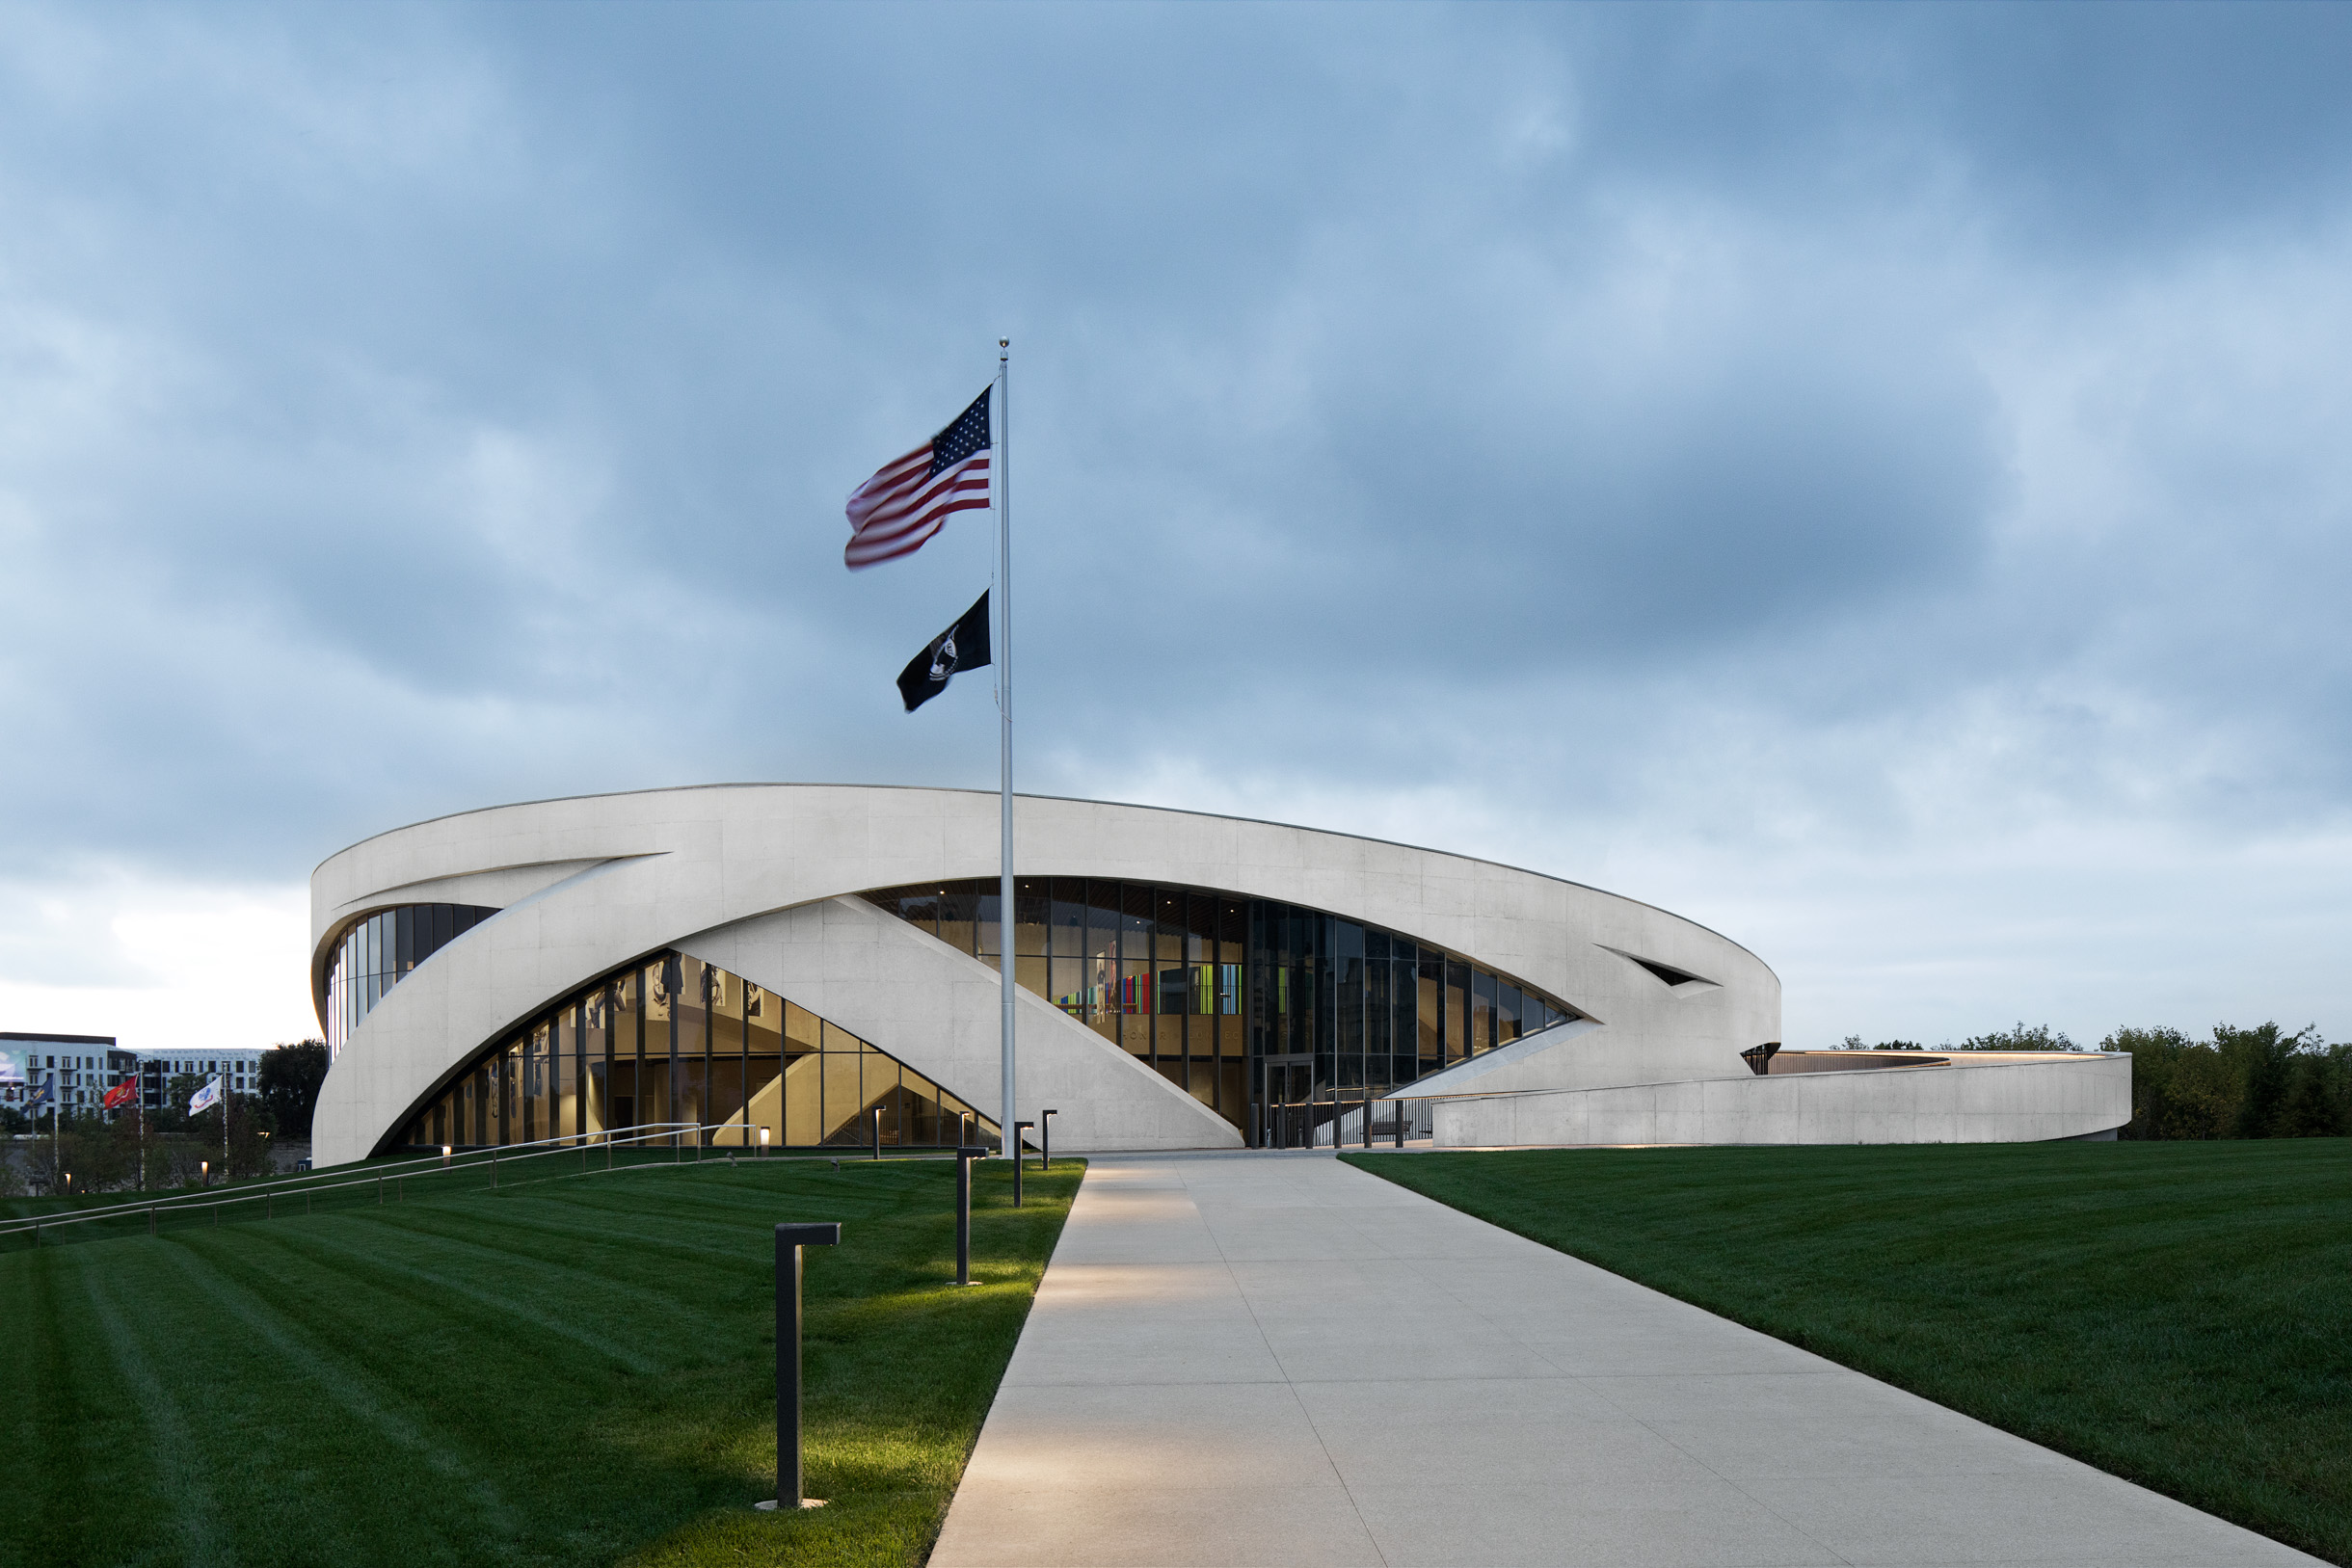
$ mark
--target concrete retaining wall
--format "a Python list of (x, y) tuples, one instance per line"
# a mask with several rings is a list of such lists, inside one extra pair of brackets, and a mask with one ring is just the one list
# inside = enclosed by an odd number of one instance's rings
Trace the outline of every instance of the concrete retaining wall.
[(1952, 1143), (2039, 1141), (2082, 1137), (2120, 1128), (2131, 1118), (2129, 1055), (2003, 1053), (1943, 1066), (1694, 1080), (1616, 1087), (1464, 1096), (1432, 1101), (1433, 1141), (1440, 1147), (1567, 1145)]

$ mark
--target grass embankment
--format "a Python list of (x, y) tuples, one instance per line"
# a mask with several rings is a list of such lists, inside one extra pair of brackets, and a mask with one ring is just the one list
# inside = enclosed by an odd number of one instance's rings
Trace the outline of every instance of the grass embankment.
[(2352, 1564), (2352, 1142), (2289, 1142), (1527, 1152), (1348, 1156), (1351, 1163), (1477, 1216), (2334, 1561)]
[[(405, 1203), (221, 1224), (195, 1215), (146, 1235), (0, 1254), (0, 1422), (1, 1565), (152, 1564), (898, 1564), (919, 1562), (934, 1538), (1081, 1177), (1077, 1163), (1027, 1176), (1027, 1207), (1011, 1209), (1009, 1170), (976, 1166), (971, 1289), (953, 1288), (953, 1161), (765, 1161), (575, 1175), (428, 1195), (414, 1183)], [(843, 1244), (806, 1254), (807, 1492), (831, 1505), (790, 1517), (750, 1511), (774, 1492), (773, 1225), (780, 1220), (842, 1220)]]

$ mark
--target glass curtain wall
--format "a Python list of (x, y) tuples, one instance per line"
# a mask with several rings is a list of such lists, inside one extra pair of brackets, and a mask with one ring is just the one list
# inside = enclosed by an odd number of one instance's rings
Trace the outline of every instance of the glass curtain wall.
[(957, 1098), (855, 1035), (718, 967), (669, 950), (602, 978), (561, 1001), (490, 1049), (406, 1125), (392, 1145), (423, 1150), (514, 1145), (548, 1139), (597, 1141), (606, 1133), (659, 1127), (668, 1141), (698, 1141), (717, 1147), (756, 1147), (764, 1127), (771, 1147), (952, 1147), (962, 1140), (996, 1148), (997, 1126)]
[[(1331, 1141), (1352, 1105), (1358, 1131), (1364, 1103), (1443, 1067), (1582, 1014), (1559, 999), (1412, 938), (1308, 909), (1192, 889), (1073, 878), (1018, 879), (1012, 939), (1016, 980), (1137, 1057), (1231, 1121), (1251, 1144)], [(873, 890), (867, 899), (996, 968), (1000, 958), (999, 882), (985, 879)]]
[(498, 912), (494, 908), (446, 904), (401, 906), (380, 912), (351, 925), (330, 957), (328, 971), (328, 1042), (332, 1055), (337, 1055), (352, 1030), (396, 983), (441, 947)]

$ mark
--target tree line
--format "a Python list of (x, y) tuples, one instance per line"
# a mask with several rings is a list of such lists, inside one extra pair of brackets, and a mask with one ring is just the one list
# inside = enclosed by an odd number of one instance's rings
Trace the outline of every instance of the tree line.
[[(2352, 1043), (2327, 1044), (2314, 1024), (2289, 1033), (2274, 1022), (2252, 1027), (2216, 1024), (2209, 1040), (2198, 1040), (2172, 1026), (2121, 1027), (2102, 1039), (2098, 1050), (2131, 1055), (2133, 1118), (2117, 1135), (2128, 1139), (2193, 1139), (2352, 1136)], [(2075, 1050), (2065, 1033), (2019, 1023), (2015, 1028), (1935, 1048), (1939, 1050)], [(1895, 1040), (1869, 1046), (1850, 1035), (1840, 1049), (1922, 1050), (1916, 1042)]]
[(31, 1116), (17, 1106), (0, 1106), (0, 1132), (10, 1136), (15, 1158), (0, 1151), (0, 1194), (166, 1190), (227, 1179), (271, 1174), (276, 1164), (272, 1149), (308, 1140), (314, 1105), (330, 1061), (324, 1042), (312, 1040), (275, 1047), (259, 1057), (256, 1093), (226, 1094), (220, 1103), (193, 1116), (185, 1108), (209, 1076), (181, 1074), (168, 1080), (161, 1108), (104, 1112), (95, 1107), (61, 1107), (54, 1120), (46, 1110)]

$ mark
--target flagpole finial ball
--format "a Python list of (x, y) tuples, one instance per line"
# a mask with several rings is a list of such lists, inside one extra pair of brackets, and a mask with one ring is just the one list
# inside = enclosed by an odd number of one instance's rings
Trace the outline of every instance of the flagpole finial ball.
[(1000, 337), (1000, 350), (1008, 348), (1010, 339)]

